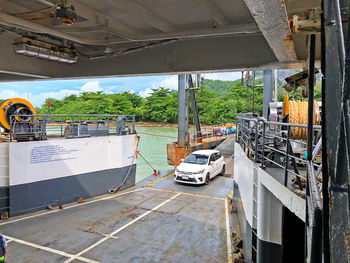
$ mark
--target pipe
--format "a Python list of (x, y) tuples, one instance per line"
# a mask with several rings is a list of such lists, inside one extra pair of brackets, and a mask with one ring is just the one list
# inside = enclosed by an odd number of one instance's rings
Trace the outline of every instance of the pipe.
[(257, 26), (253, 23), (236, 25), (227, 26), (223, 27), (206, 29), (200, 29), (177, 32), (164, 33), (154, 34), (150, 34), (138, 36), (134, 36), (129, 39), (131, 40), (119, 40), (121, 39), (107, 41), (103, 40), (88, 39), (82, 38), (68, 34), (59, 30), (52, 28), (39, 24), (20, 18), (3, 13), (0, 13), (0, 24), (6, 25), (10, 25), (28, 30), (35, 32), (48, 34), (82, 44), (91, 45), (98, 45), (107, 46), (113, 44), (117, 44), (130, 42), (135, 41), (147, 41), (164, 40), (174, 38), (184, 39), (187, 38), (195, 38), (213, 36), (231, 35), (244, 34), (250, 34), (261, 33)]
[(13, 16), (4, 13), (0, 13), (0, 24), (1, 24), (9, 25), (10, 24), (14, 26), (23, 28), (32, 31), (39, 33), (43, 33), (66, 39), (82, 44), (95, 45), (107, 45), (107, 43), (106, 42), (98, 44), (99, 41), (85, 39), (70, 35), (63, 32), (62, 31), (47, 27), (40, 24), (35, 23)]

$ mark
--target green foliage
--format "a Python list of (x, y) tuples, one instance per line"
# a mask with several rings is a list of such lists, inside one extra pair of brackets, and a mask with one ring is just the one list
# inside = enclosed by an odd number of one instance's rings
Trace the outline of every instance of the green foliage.
[(169, 122), (173, 123), (176, 122), (177, 116), (177, 91), (175, 95), (168, 89), (161, 87), (158, 89), (153, 89), (151, 96), (147, 97), (144, 106), (144, 121), (161, 122)]
[(241, 82), (241, 80), (229, 81), (213, 80), (207, 79), (203, 79), (202, 87), (205, 89), (213, 91), (216, 96), (222, 98), (223, 98), (230, 94), (229, 90), (236, 84)]
[[(296, 100), (307, 101), (307, 98), (303, 98), (301, 94), (302, 91), (301, 88), (299, 88), (295, 91), (291, 92), (287, 92), (284, 88), (280, 87), (278, 89), (278, 101), (284, 101), (284, 98), (288, 93), (289, 99)], [(314, 94), (314, 98), (316, 101), (320, 101), (322, 100), (321, 87), (321, 82), (316, 81), (318, 82), (315, 83)]]
[[(47, 97), (47, 101), (51, 101), (50, 114), (124, 114), (128, 115), (135, 114), (137, 121), (162, 122), (177, 123), (178, 105), (177, 92), (163, 87), (153, 89), (153, 93), (149, 97), (145, 98), (133, 93), (125, 92), (117, 94), (105, 94), (101, 92), (84, 92), (78, 95), (70, 95), (61, 100)], [(254, 91), (241, 85), (241, 80), (231, 81), (209, 80), (205, 79), (203, 83), (202, 91), (196, 90), (196, 98), (200, 122), (204, 124), (214, 124), (234, 122), (240, 112), (253, 111), (253, 106), (252, 99), (254, 94), (254, 112), (261, 114), (262, 106), (263, 87), (255, 87)], [(38, 108), (38, 113), (47, 114), (48, 110), (48, 106), (45, 102), (39, 110)], [(189, 104), (190, 112), (190, 122), (193, 122), (192, 106)], [(259, 79), (255, 84), (261, 84), (263, 80)]]

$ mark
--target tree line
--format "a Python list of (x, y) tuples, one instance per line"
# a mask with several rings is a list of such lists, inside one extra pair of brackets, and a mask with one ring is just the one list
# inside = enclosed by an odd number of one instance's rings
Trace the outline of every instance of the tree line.
[[(153, 89), (153, 93), (149, 96), (144, 98), (134, 93), (126, 92), (115, 94), (106, 94), (102, 92), (84, 92), (78, 95), (73, 95), (67, 96), (61, 100), (53, 98), (47, 98), (47, 101), (51, 101), (50, 110), (50, 114), (115, 114), (136, 115), (136, 121), (148, 122), (177, 123), (178, 105), (177, 92), (160, 86), (159, 88)], [(248, 89), (242, 85), (241, 80), (231, 81), (225, 81), (204, 79), (202, 83), (201, 89), (196, 90), (196, 97), (200, 123), (209, 125), (234, 122), (239, 113), (244, 112), (254, 112), (261, 115), (262, 111), (263, 92), (262, 79), (258, 79), (256, 82), (257, 87)], [(38, 110), (38, 113), (44, 114), (48, 114), (48, 106), (45, 102)], [(190, 104), (190, 122), (193, 122), (193, 116)]]

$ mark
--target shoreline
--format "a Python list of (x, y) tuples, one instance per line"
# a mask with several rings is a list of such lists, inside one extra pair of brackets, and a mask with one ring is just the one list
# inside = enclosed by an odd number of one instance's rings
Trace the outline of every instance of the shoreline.
[(176, 128), (178, 127), (177, 123), (168, 123), (152, 122), (135, 122), (135, 126), (138, 127), (163, 127), (172, 128)]
[[(156, 127), (173, 128), (178, 128), (178, 124), (176, 123), (171, 123), (153, 122), (135, 122), (135, 127)], [(203, 128), (207, 128), (212, 126), (209, 125), (201, 124), (202, 129)], [(189, 124), (189, 128), (195, 128), (195, 125), (193, 124)]]

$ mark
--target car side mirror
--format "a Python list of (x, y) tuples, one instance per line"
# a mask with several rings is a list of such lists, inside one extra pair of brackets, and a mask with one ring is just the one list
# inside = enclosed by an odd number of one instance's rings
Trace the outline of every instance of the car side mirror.
[(179, 160), (182, 162), (185, 160), (182, 158)]

